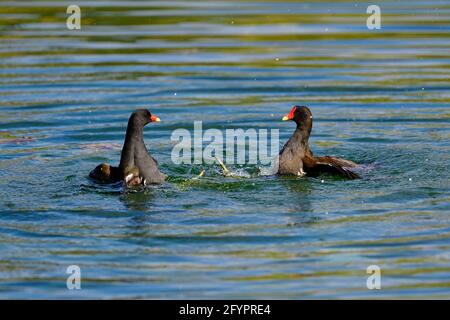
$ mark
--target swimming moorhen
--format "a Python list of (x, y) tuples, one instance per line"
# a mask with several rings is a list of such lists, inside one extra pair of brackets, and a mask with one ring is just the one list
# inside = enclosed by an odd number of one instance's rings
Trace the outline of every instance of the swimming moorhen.
[(157, 184), (161, 183), (165, 180), (166, 175), (160, 172), (157, 165), (157, 161), (148, 153), (143, 138), (143, 130), (145, 125), (151, 122), (159, 122), (160, 120), (157, 116), (153, 115), (147, 109), (139, 109), (132, 113), (129, 119), (125, 139), (124, 145), (122, 149), (120, 163), (118, 167), (111, 166), (107, 164), (103, 163), (99, 165), (90, 172), (89, 176), (95, 180), (104, 183), (114, 183), (120, 181), (124, 181), (127, 185), (150, 184)]
[(348, 178), (353, 179), (360, 178), (357, 174), (347, 169), (358, 165), (351, 161), (331, 156), (315, 157), (311, 151), (308, 142), (312, 127), (313, 120), (312, 114), (309, 108), (305, 106), (294, 106), (290, 112), (282, 118), (283, 121), (292, 120), (296, 123), (297, 127), (293, 135), (287, 142), (279, 153), (278, 174), (281, 175), (317, 176), (324, 173), (339, 175)]

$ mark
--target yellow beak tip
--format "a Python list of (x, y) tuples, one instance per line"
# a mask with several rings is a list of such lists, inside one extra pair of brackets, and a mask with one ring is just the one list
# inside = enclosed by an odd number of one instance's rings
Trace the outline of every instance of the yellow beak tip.
[(155, 122), (160, 122), (161, 121), (159, 117), (158, 116), (155, 120)]
[(286, 116), (285, 115), (282, 119), (282, 121), (286, 121), (290, 119)]

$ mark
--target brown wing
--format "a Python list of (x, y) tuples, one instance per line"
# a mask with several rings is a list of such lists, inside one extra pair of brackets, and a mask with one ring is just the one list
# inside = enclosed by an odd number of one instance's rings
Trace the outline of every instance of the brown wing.
[(303, 164), (305, 170), (308, 175), (313, 176), (317, 176), (324, 173), (334, 174), (343, 176), (350, 179), (356, 179), (361, 177), (359, 175), (347, 169), (347, 164), (351, 167), (357, 166), (352, 162), (347, 160), (326, 156), (328, 157), (308, 157), (304, 159)]
[(331, 156), (324, 156), (322, 157), (315, 157), (315, 158), (318, 162), (333, 163), (342, 167), (350, 168), (359, 166), (354, 162), (349, 160)]

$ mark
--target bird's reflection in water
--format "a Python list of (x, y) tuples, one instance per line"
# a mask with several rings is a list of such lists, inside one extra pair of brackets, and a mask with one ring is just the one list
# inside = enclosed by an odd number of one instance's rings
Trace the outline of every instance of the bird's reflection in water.
[(151, 211), (155, 204), (154, 200), (155, 196), (154, 191), (151, 187), (147, 187), (137, 186), (139, 187), (127, 188), (120, 198), (120, 200), (125, 206), (125, 207), (131, 211), (144, 212)]
[(302, 178), (287, 176), (285, 177), (280, 177), (281, 182), (286, 191), (287, 204), (287, 210), (285, 213), (291, 221), (288, 225), (293, 226), (307, 226), (311, 224), (316, 223), (321, 220), (320, 216), (315, 211), (312, 205), (311, 200), (312, 193), (314, 192), (314, 183), (308, 178)]
[(129, 223), (126, 228), (124, 241), (147, 246), (148, 245), (149, 237), (151, 238), (153, 221), (152, 214), (155, 204), (155, 196), (154, 191), (150, 188), (144, 188), (142, 189), (128, 189), (120, 198), (120, 200), (128, 210), (130, 217)]

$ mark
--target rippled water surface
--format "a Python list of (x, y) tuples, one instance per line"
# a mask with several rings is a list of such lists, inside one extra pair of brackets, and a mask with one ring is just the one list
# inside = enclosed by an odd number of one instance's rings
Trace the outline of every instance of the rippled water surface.
[[(382, 11), (382, 30), (367, 30), (366, 23), (368, 3), (349, 1), (281, 2), (259, 1), (144, 2), (138, 1), (79, 1), (82, 12), (82, 29), (70, 31), (66, 29), (66, 3), (61, 1), (0, 2), (0, 298), (428, 298), (450, 298), (450, 194), (449, 190), (450, 112), (450, 3), (446, 1), (378, 1)], [(280, 145), (292, 134), (294, 124), (279, 121), (293, 104), (307, 104), (315, 115), (311, 146), (317, 155), (334, 154), (364, 164), (363, 179), (351, 181), (333, 178), (223, 177), (215, 165), (174, 165), (171, 161), (171, 132), (178, 127), (192, 130), (194, 120), (202, 120), (204, 128), (267, 128), (280, 130)], [(120, 187), (96, 185), (87, 178), (89, 171), (100, 162), (118, 163), (129, 113), (139, 107), (149, 108), (163, 120), (145, 128), (146, 144), (170, 178), (166, 184), (139, 192), (124, 191)], [(78, 264), (82, 273), (82, 291), (66, 289), (66, 267)], [(382, 290), (366, 289), (368, 265), (378, 265), (382, 271)], [(185, 181), (205, 169), (206, 176), (196, 181)]]

